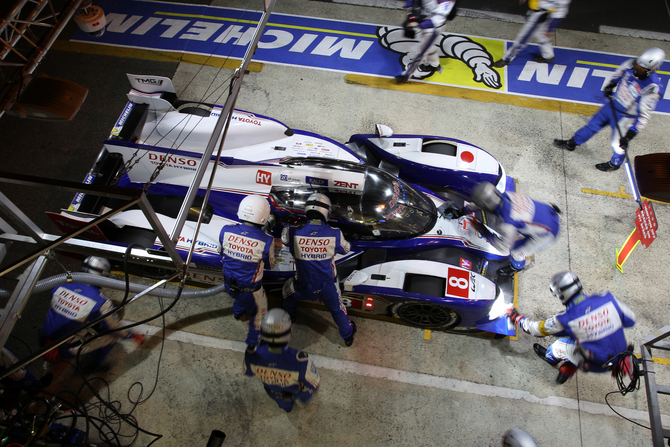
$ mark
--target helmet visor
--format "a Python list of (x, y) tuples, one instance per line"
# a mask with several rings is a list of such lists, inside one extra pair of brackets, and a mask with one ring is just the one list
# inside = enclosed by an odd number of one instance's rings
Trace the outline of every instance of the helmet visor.
[(637, 64), (637, 62), (633, 62), (633, 69), (635, 77), (639, 79), (646, 79), (649, 75), (651, 72), (651, 70), (645, 68)]

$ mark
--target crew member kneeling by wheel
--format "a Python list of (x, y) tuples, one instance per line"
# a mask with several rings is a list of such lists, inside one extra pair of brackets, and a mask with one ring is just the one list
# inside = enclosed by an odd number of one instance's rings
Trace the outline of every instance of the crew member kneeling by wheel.
[(589, 296), (583, 293), (581, 282), (575, 273), (568, 271), (555, 274), (550, 281), (550, 291), (566, 308), (564, 312), (543, 321), (533, 321), (521, 315), (513, 307), (507, 311), (508, 317), (513, 323), (517, 323), (524, 332), (539, 337), (551, 335), (564, 336), (556, 341), (547, 349), (537, 343), (533, 345), (536, 354), (552, 366), (558, 366), (562, 361), (556, 381), (563, 385), (579, 368), (583, 371), (598, 372), (614, 371), (618, 368), (623, 368), (628, 374), (632, 373), (630, 364), (625, 364), (627, 358), (619, 354), (627, 354), (628, 348), (623, 328), (634, 326), (636, 321), (634, 313), (627, 306), (620, 302), (608, 291)]
[(248, 376), (256, 376), (263, 382), (266, 393), (283, 409), (287, 412), (291, 411), (296, 400), (306, 403), (310, 401), (320, 382), (320, 374), (306, 353), (287, 346), (291, 336), (291, 320), (287, 312), (281, 309), (276, 308), (270, 310), (264, 317), (261, 323), (261, 343), (257, 346), (249, 346), (245, 352), (244, 367), (244, 373)]
[(250, 316), (249, 329), (246, 341), (247, 345), (254, 345), (259, 342), (261, 322), (267, 310), (267, 299), (262, 283), (263, 273), (266, 263), (271, 268), (275, 266), (274, 238), (266, 233), (262, 227), (267, 223), (270, 213), (270, 205), (264, 197), (258, 196), (246, 196), (241, 202), (238, 209), (238, 217), (243, 223), (223, 226), (219, 238), (222, 247), (223, 263), (223, 275), (227, 293), (235, 300), (233, 307), (234, 314), (238, 319), (245, 311)]
[(282, 242), (288, 246), (295, 260), (296, 277), (288, 280), (284, 287), (284, 308), (294, 320), (298, 300), (314, 300), (321, 299), (330, 312), (347, 347), (352, 345), (356, 331), (356, 324), (350, 321), (341, 297), (334, 260), (335, 254), (347, 254), (351, 247), (340, 230), (327, 225), (331, 207), (331, 201), (325, 194), (315, 193), (309, 196), (306, 203), (305, 211), (308, 221), (305, 225), (297, 227), (285, 227), (282, 233)]

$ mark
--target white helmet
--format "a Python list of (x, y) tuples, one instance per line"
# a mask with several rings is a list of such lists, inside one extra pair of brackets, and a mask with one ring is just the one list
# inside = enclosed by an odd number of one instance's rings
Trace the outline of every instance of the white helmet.
[(248, 195), (240, 203), (237, 215), (240, 220), (249, 222), (260, 225), (264, 225), (267, 221), (271, 210), (269, 203), (264, 197), (256, 195)]
[(109, 276), (111, 268), (110, 262), (106, 259), (101, 257), (91, 256), (85, 259), (81, 269), (82, 272), (94, 274), (102, 276)]
[(527, 432), (523, 430), (519, 429), (511, 429), (506, 432), (503, 438), (503, 447), (537, 447), (537, 444), (534, 438)]
[(292, 325), (290, 317), (288, 313), (282, 309), (278, 308), (273, 308), (268, 311), (263, 318), (261, 324), (261, 336), (264, 341), (270, 344), (285, 344), (289, 342), (291, 335), (291, 327)]
[(665, 58), (665, 53), (662, 49), (654, 47), (646, 50), (637, 57), (634, 63), (634, 75), (640, 79), (644, 79), (652, 73), (660, 68)]
[(330, 213), (331, 206), (331, 202), (329, 198), (325, 194), (317, 193), (313, 193), (308, 197), (305, 208), (305, 212), (311, 211), (315, 211), (319, 213), (323, 216), (325, 221), (328, 221)]
[(474, 203), (485, 211), (493, 212), (502, 201), (502, 195), (491, 182), (480, 182), (473, 189), (471, 196)]
[(582, 291), (582, 285), (577, 275), (570, 271), (564, 271), (553, 276), (550, 282), (550, 289), (553, 295), (560, 300), (566, 307), (570, 301), (578, 294)]

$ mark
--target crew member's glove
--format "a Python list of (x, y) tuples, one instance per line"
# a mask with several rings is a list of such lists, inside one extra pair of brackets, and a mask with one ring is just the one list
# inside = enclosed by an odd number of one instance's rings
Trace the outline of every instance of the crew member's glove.
[(416, 29), (420, 22), (425, 18), (416, 11), (411, 11), (408, 15), (403, 25), (404, 31), (404, 36), (409, 39), (414, 39), (416, 35)]
[(525, 318), (524, 316), (518, 313), (516, 309), (512, 307), (513, 308), (508, 308), (506, 311), (506, 316), (509, 320), (515, 324), (519, 324), (520, 321)]
[(617, 84), (614, 82), (610, 82), (604, 89), (604, 93), (606, 97), (610, 98), (613, 94), (613, 91)]
[(419, 24), (416, 22), (408, 22), (404, 27), (404, 37), (408, 39), (414, 39), (416, 36), (416, 26)]
[(627, 134), (623, 137), (620, 140), (620, 146), (623, 150), (627, 150), (629, 141), (636, 135), (636, 132), (632, 131), (633, 130), (628, 130)]

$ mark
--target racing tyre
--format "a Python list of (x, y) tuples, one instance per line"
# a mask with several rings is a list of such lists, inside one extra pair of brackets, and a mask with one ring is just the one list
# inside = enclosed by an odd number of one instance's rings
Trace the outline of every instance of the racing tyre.
[(180, 113), (184, 113), (204, 117), (209, 117), (211, 112), (213, 109), (209, 106), (204, 104), (194, 103), (187, 103), (178, 107), (177, 109)]
[(456, 326), (460, 323), (461, 319), (457, 313), (448, 307), (438, 304), (414, 301), (406, 301), (394, 305), (391, 310), (392, 314), (407, 324), (418, 327), (432, 329), (447, 329)]

